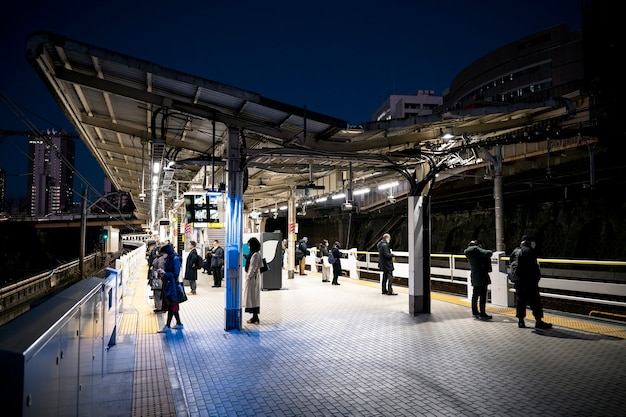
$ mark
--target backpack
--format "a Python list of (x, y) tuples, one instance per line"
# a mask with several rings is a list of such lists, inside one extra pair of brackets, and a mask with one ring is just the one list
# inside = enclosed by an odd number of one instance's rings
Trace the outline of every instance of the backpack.
[(516, 283), (516, 282), (520, 281), (520, 277), (517, 273), (518, 264), (519, 260), (519, 256), (521, 252), (521, 248), (517, 248), (515, 249), (514, 249), (510, 256), (510, 271), (508, 275), (508, 278), (511, 282)]
[(328, 256), (328, 261), (330, 264), (334, 264), (336, 261), (336, 260), (332, 252), (333, 251), (331, 251)]

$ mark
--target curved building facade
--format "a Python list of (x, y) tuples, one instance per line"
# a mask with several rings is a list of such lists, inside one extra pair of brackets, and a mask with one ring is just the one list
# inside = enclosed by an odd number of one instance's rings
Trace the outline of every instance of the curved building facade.
[(583, 85), (584, 76), (582, 32), (571, 32), (567, 25), (558, 25), (508, 44), (476, 60), (457, 75), (443, 95), (442, 111), (446, 111), (507, 104), (518, 102), (535, 102), (563, 96), (570, 92), (581, 89)]

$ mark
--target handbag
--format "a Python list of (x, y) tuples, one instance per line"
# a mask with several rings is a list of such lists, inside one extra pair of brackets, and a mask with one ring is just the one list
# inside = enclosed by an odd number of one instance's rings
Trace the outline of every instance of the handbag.
[(268, 266), (265, 258), (263, 258), (262, 261), (262, 266), (260, 268), (260, 272), (263, 273), (269, 270), (270, 269), (269, 266)]
[(179, 281), (177, 284), (177, 303), (181, 303), (186, 301), (189, 299), (188, 298), (181, 283)]
[(151, 283), (151, 288), (154, 290), (158, 290), (162, 289), (162, 287), (163, 283), (161, 278), (157, 277), (156, 278), (152, 278)]

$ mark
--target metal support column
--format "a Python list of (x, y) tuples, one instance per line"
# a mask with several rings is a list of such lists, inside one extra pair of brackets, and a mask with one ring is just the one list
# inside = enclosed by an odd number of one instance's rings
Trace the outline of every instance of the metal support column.
[(295, 261), (295, 254), (296, 242), (295, 238), (296, 234), (296, 198), (294, 193), (294, 189), (292, 187), (288, 203), (288, 228), (289, 226), (288, 235), (288, 279), (294, 279)]
[(430, 196), (408, 196), (408, 215), (409, 245), (408, 249), (409, 255), (409, 275), (408, 279), (409, 295), (409, 313), (415, 315), (422, 313), (430, 313), (431, 306), (430, 289), (430, 253), (431, 249), (430, 238)]

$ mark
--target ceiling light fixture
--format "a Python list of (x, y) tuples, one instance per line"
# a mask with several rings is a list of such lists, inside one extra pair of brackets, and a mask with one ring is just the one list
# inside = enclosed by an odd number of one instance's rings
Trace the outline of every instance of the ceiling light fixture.
[(384, 184), (377, 186), (378, 190), (385, 190), (399, 185), (400, 184), (396, 181), (394, 182), (392, 182)]

